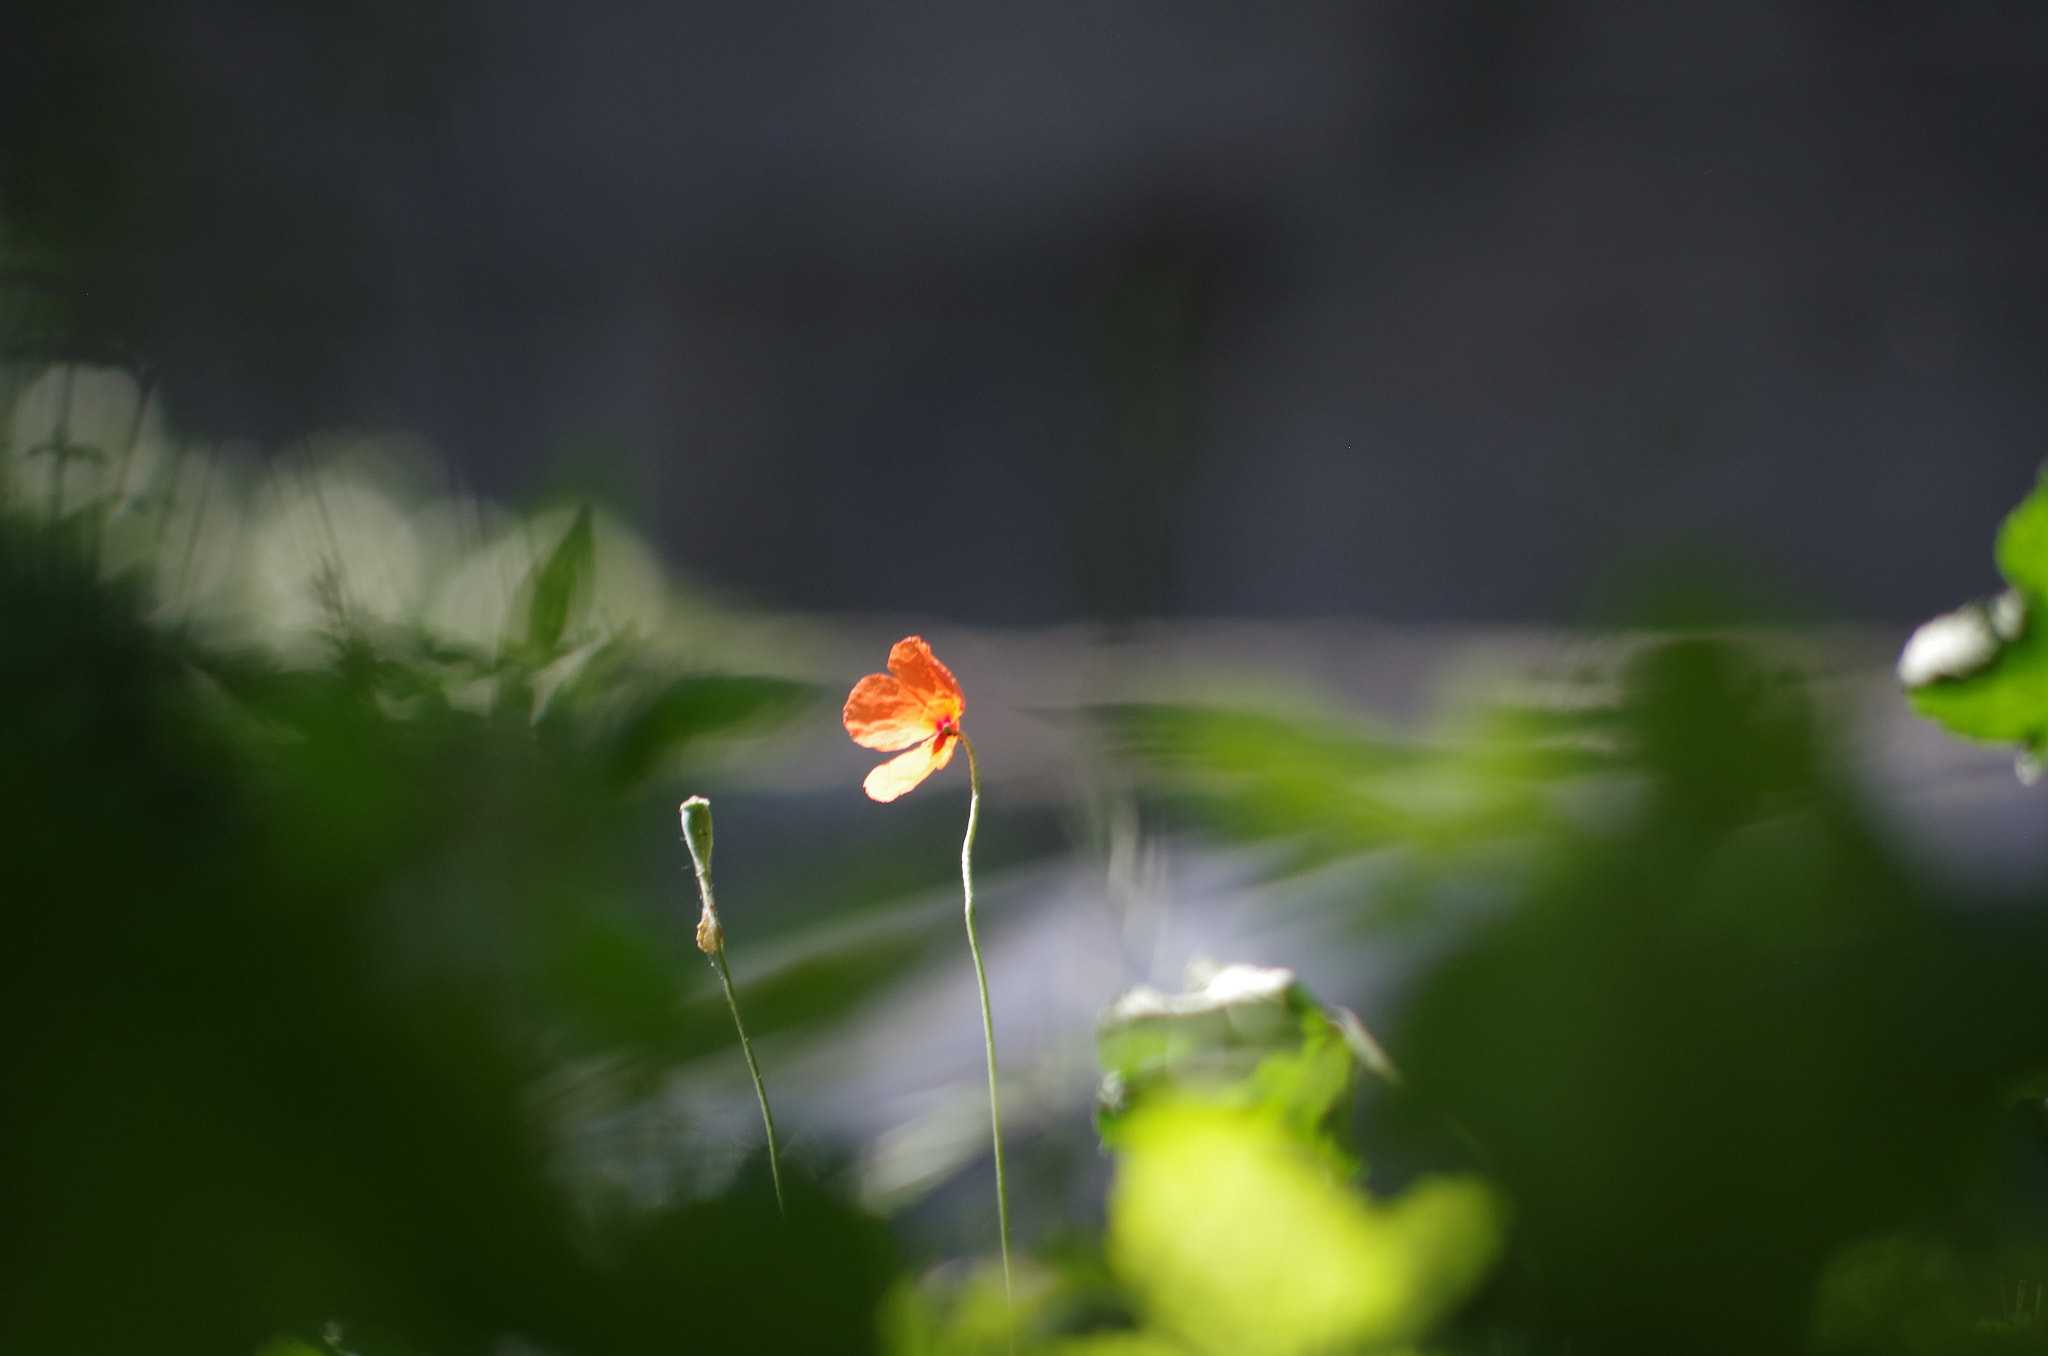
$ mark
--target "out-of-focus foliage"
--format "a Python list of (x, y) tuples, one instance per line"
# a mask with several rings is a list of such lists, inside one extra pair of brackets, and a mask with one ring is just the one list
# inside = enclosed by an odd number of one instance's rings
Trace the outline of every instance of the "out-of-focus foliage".
[(1561, 826), (1560, 808), (1551, 792), (1560, 780), (1612, 764), (1605, 713), (1524, 707), (1488, 710), (1455, 735), (1424, 749), (1354, 723), (1224, 708), (1130, 705), (1101, 709), (1118, 743), (1153, 768), (1156, 784), (1199, 813), (1205, 823), (1239, 839), (1282, 845), (1294, 866), (1305, 867), (1388, 847), (1400, 847), (1426, 860), (1467, 854), (1477, 842), (1546, 832)]
[[(804, 707), (800, 684), (712, 671), (701, 628), (627, 529), (573, 504), (524, 518), (430, 491), (406, 456), (358, 442), (258, 470), (175, 442), (145, 389), (115, 372), (15, 372), (0, 460), (0, 1230), (0, 1351), (462, 1355), (516, 1340), (561, 1353), (866, 1351), (880, 1340), (900, 1356), (1065, 1353), (1707, 1353), (1941, 1356), (2048, 1349), (2040, 1298), (2048, 1282), (2048, 939), (2038, 910), (1972, 911), (1911, 871), (1868, 820), (1799, 668), (1764, 646), (1700, 637), (1645, 641), (1556, 706), (1521, 705), (1419, 740), (1265, 713), (1125, 706), (1105, 717), (1179, 810), (1291, 868), (1362, 860), (1354, 921), (1421, 928), (1431, 947), (1387, 1024), (1401, 1079), (1360, 1024), (1279, 972), (1224, 966), (1178, 996), (1141, 989), (1114, 1007), (1102, 1033), (1104, 1139), (1117, 1161), (1106, 1223), (1044, 1244), (1010, 1307), (993, 1270), (952, 1262), (908, 1282), (875, 1221), (800, 1172), (783, 1222), (759, 1166), (705, 1163), (675, 1126), (674, 1071), (729, 1049), (731, 1027), (688, 932), (669, 776)], [(925, 914), (817, 926), (799, 917), (770, 964), (735, 955), (750, 1027), (781, 1038), (837, 1016), (932, 949)], [(2036, 496), (2009, 521), (1999, 551), (2017, 600), (1981, 610), (1995, 653), (1915, 692), (1970, 733), (2032, 746), (2028, 617), (2048, 593), (2048, 513)], [(898, 847), (802, 835), (804, 893), (887, 898), (945, 876), (957, 823), (928, 822), (930, 867), (905, 868)]]
[(1499, 1246), (1498, 1208), (1490, 1191), (1475, 1177), (1436, 1177), (1417, 1183), (1393, 1201), (1379, 1202), (1346, 1184), (1359, 1167), (1347, 1141), (1355, 1091), (1366, 1069), (1390, 1073), (1378, 1048), (1352, 1014), (1324, 1007), (1286, 970), (1234, 965), (1196, 974), (1189, 993), (1170, 996), (1140, 985), (1110, 1009), (1099, 1036), (1105, 1084), (1098, 1119), (1118, 1160), (1104, 1247), (1110, 1269), (1127, 1290), (1143, 1331), (1077, 1340), (1068, 1352), (1153, 1350), (1262, 1356), (1407, 1349), (1483, 1277)]
[(1385, 1070), (1384, 1058), (1353, 1016), (1321, 1005), (1288, 971), (1237, 965), (1200, 973), (1188, 993), (1170, 996), (1140, 985), (1111, 1008), (1102, 1027), (1103, 1101), (1097, 1117), (1116, 1165), (1102, 1247), (1103, 1268), (1026, 1269), (1012, 1311), (995, 1269), (934, 1277), (891, 1298), (888, 1347), (895, 1356), (991, 1356), (1014, 1348), (1073, 1356), (1316, 1356), (1320, 1353), (1404, 1352), (1470, 1295), (1499, 1253), (1500, 1205), (1490, 1188), (1473, 1175), (1437, 1175), (1418, 1181), (1390, 1200), (1375, 1199), (1352, 1183), (1359, 1165), (1347, 1142), (1354, 1092), (1367, 1066)]
[[(692, 674), (656, 636), (615, 612), (617, 543), (587, 510), (484, 535), (437, 574), (421, 565), (435, 508), (318, 464), (210, 501), (170, 459), (136, 470), (150, 419), (142, 400), (119, 411), (138, 433), (112, 441), (103, 403), (79, 399), (74, 373), (57, 435), (9, 448), (0, 525), (0, 1079), (8, 1089), (0, 1155), (0, 1350), (246, 1354), (273, 1338), (317, 1344), (337, 1319), (342, 1347), (362, 1354), (487, 1352), (511, 1333), (563, 1352), (867, 1350), (891, 1262), (878, 1227), (810, 1183), (798, 1185), (786, 1225), (751, 1169), (714, 1196), (622, 1194), (575, 1170), (593, 1104), (631, 1103), (676, 1063), (727, 1047), (731, 1030), (668, 899), (648, 897), (649, 853), (676, 853), (672, 799), (649, 806), (646, 776), (798, 708), (807, 691), (785, 681)], [(32, 384), (10, 427), (34, 427), (38, 389)]]
[(2043, 481), (2010, 513), (1999, 530), (1996, 547), (1997, 565), (2011, 587), (1997, 598), (1971, 604), (1926, 623), (1913, 635), (1900, 659), (1899, 672), (1915, 708), (1964, 737), (2018, 746), (2023, 777), (2038, 776), (2040, 758), (2048, 749), (2048, 630), (2039, 623), (2048, 613), (2048, 481)]
[(1381, 1051), (1352, 1013), (1325, 1008), (1285, 969), (1234, 965), (1198, 968), (1188, 993), (1169, 996), (1145, 984), (1133, 989), (1109, 1009), (1098, 1032), (1098, 1059), (1103, 1071), (1096, 1120), (1105, 1143), (1117, 1147), (1129, 1117), (1152, 1101), (1205, 1102), (1268, 1116), (1303, 1143), (1320, 1147), (1334, 1167), (1346, 1172), (1358, 1166), (1346, 1144), (1354, 1096), (1363, 1070), (1391, 1074)]
[(1873, 1238), (1837, 1253), (1824, 1272), (1815, 1311), (1811, 1342), (1816, 1353), (1906, 1351), (1934, 1356), (1981, 1356), (2048, 1349), (2048, 1314), (2044, 1314), (2044, 1276), (2048, 1276), (2048, 1253), (2037, 1240), (1996, 1239), (1967, 1250), (1946, 1242), (1900, 1233)]
[[(1112, 1269), (1133, 1292), (1139, 1312), (1163, 1349), (1217, 1356), (1309, 1356), (1313, 1353), (1404, 1350), (1483, 1276), (1497, 1246), (1496, 1207), (1488, 1190), (1472, 1177), (1427, 1179), (1385, 1204), (1345, 1187), (1304, 1141), (1255, 1108), (1160, 1100), (1134, 1112), (1118, 1129), (1118, 1164), (1105, 1247)], [(1095, 1342), (1080, 1342), (1068, 1350), (1096, 1352)]]
[(1007, 1295), (999, 1261), (978, 1265), (947, 1264), (914, 1283), (901, 1282), (885, 1302), (883, 1313), (884, 1349), (892, 1356), (1004, 1356), (1013, 1350), (1039, 1350), (1045, 1307), (1057, 1297), (1058, 1281), (1025, 1258), (1020, 1269), (1021, 1292), (1015, 1305)]
[[(1493, 910), (1434, 921), (1443, 958), (1424, 967), (1395, 1016), (1388, 1044), (1407, 1091), (1378, 1098), (1365, 1132), (1367, 1155), (1477, 1165), (1505, 1194), (1514, 1220), (1504, 1272), (1446, 1340), (1479, 1351), (1772, 1353), (1804, 1350), (1817, 1332), (1836, 1350), (1887, 1353), (2038, 1349), (2014, 1286), (2048, 1281), (2035, 1264), (2048, 1237), (2048, 1129), (2034, 1072), (2048, 1066), (2048, 944), (2038, 912), (1972, 913), (1914, 874), (1867, 821), (1795, 666), (1753, 645), (1702, 638), (1645, 642), (1602, 704), (1573, 714), (1567, 749), (1598, 755), (1470, 793), (1475, 803), (1515, 799), (1518, 815), (1464, 820), (1462, 850), (1429, 823), (1412, 840), (1368, 815), (1405, 766), (1424, 784), (1472, 774), (1467, 754), (1298, 728), (1293, 738), (1239, 738), (1249, 722), (1208, 712), (1112, 713), (1177, 794), (1237, 835), (1438, 862), (1450, 874), (1487, 862)], [(1877, 1301), (1871, 1261), (1895, 1237), (1915, 1238), (1913, 1285)], [(1486, 846), (1502, 829), (1524, 846), (1506, 865)], [(1357, 917), (1385, 920), (1379, 900), (1361, 897)], [(2014, 1268), (2002, 1292), (1988, 1282), (2000, 1265)]]

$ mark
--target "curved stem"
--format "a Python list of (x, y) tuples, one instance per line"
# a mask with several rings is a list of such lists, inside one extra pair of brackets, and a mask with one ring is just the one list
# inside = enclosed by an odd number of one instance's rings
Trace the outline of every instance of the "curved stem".
[[(711, 957), (718, 972), (756, 1093), (765, 1128), (771, 1175), (779, 1213), (787, 1214), (776, 1133), (762, 1075), (741, 1018), (721, 935)], [(707, 872), (699, 870), (696, 874), (701, 899), (706, 913), (715, 918), (715, 905)]]
[(1011, 1254), (1011, 1239), (1002, 1136), (996, 1053), (989, 987), (976, 933), (972, 871), (972, 855), (979, 815), (980, 797), (978, 763), (971, 740), (963, 734), (959, 737), (968, 755), (970, 774), (970, 811), (961, 856), (965, 924), (980, 997), (989, 1088), (994, 1163), (1006, 1301), (1014, 1304), (1014, 1287)]

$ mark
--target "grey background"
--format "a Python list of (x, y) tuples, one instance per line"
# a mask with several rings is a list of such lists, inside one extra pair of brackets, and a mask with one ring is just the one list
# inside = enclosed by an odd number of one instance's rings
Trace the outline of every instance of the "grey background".
[(0, 159), (18, 214), (49, 213), (53, 166), (84, 166), (116, 190), (77, 286), (114, 294), (183, 427), (275, 449), (320, 426), (407, 427), (442, 446), (468, 485), (499, 496), (594, 488), (638, 515), (676, 565), (747, 601), (1005, 625), (1156, 615), (1570, 622), (1599, 612), (1644, 565), (1694, 556), (1734, 564), (1805, 615), (1903, 622), (1993, 587), (1989, 535), (2048, 449), (2048, 7), (2016, 0), (1377, 0), (741, 3), (188, 0), (177, 6), (0, 0)]

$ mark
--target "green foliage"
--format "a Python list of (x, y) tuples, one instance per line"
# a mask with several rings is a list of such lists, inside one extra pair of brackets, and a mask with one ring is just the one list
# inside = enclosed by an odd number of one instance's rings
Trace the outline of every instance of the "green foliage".
[(2031, 631), (1999, 646), (1995, 657), (1985, 668), (1962, 676), (1937, 679), (1910, 689), (1909, 698), (1916, 710), (1965, 738), (2015, 745), (2026, 751), (2038, 751), (2048, 744), (2048, 636)]
[(2048, 481), (2042, 481), (2008, 516), (1999, 530), (1996, 553), (1999, 569), (2012, 587), (2007, 596), (1984, 603), (1974, 603), (1928, 623), (1916, 633), (1901, 660), (1901, 674), (1915, 708), (1961, 736), (2017, 746), (2031, 761), (2048, 749), (2048, 631), (2037, 620), (2048, 615)]
[[(1388, 1029), (1404, 1087), (1375, 1099), (1361, 1135), (1375, 1160), (1479, 1165), (1511, 1205), (1515, 1227), (1500, 1277), (1449, 1330), (1452, 1350), (1764, 1353), (1804, 1350), (1820, 1307), (1846, 1351), (1974, 1351), (2014, 1309), (1985, 1278), (2048, 1245), (2048, 1226), (2029, 1187), (2048, 1166), (2048, 1127), (2037, 1095), (2007, 1108), (2048, 1054), (2048, 1009), (2039, 982), (2048, 944), (2037, 914), (1972, 918), (1909, 870), (1868, 823), (1814, 717), (1808, 685), (1783, 659), (1724, 639), (1678, 638), (1640, 647), (1597, 704), (1581, 704), (1534, 742), (1505, 738), (1539, 774), (1473, 792), (1473, 803), (1518, 803), (1516, 816), (1373, 817), (1397, 777), (1476, 776), (1477, 759), (1429, 741), (1387, 753), (1306, 722), (1227, 720), (1200, 710), (1148, 717), (1134, 746), (1160, 771), (1159, 785), (1242, 839), (1440, 864), (1454, 875), (1496, 860), (1498, 843), (1522, 842), (1510, 870), (1485, 872), (1494, 911), (1443, 932)], [(1926, 1270), (1900, 1308), (1842, 1299), (1884, 1288), (1856, 1278), (1855, 1247), (1903, 1231), (1963, 1263)], [(1386, 874), (1370, 875), (1347, 907), (1356, 918), (1385, 920)], [(1988, 1153), (2011, 1116), (2027, 1127), (2004, 1157)], [(1989, 1234), (2014, 1240), (1988, 1259), (1977, 1241)], [(1444, 927), (1425, 909), (1412, 924)]]
[[(662, 1189), (628, 1188), (641, 1163), (604, 1139), (680, 1067), (731, 1051), (731, 1024), (689, 939), (672, 789), (658, 780), (805, 709), (816, 693), (788, 680), (707, 672), (635, 542), (591, 508), (521, 520), (409, 495), (386, 468), (315, 459), (239, 488), (222, 464), (167, 447), (144, 392), (71, 369), (29, 383), (0, 481), (0, 1086), (0, 1350), (464, 1356), (514, 1336), (562, 1353), (873, 1350), (876, 1311), (898, 1356), (1036, 1351), (1131, 1356), (1408, 1351), (1943, 1356), (2044, 1349), (2048, 933), (2036, 913), (1970, 914), (1899, 861), (1850, 788), (1799, 670), (1762, 647), (1699, 637), (1650, 642), (1555, 706), (1494, 709), (1416, 740), (1302, 716), (1154, 706), (1103, 713), (1162, 803), (1291, 869), (1371, 862), (1317, 878), (1353, 921), (1409, 924), (1427, 950), (1387, 1028), (1403, 1078), (1349, 1013), (1316, 1000), (1285, 972), (1223, 966), (1180, 995), (1128, 994), (1103, 1026), (1101, 1133), (1117, 1162), (1106, 1224), (1020, 1267), (1018, 1309), (970, 1262), (904, 1281), (878, 1226), (799, 1171), (784, 1225), (757, 1165), (701, 1190), (684, 1146), (659, 1147)], [(874, 832), (799, 831), (733, 962), (750, 1025), (787, 1042), (955, 944), (951, 911), (899, 902), (951, 872), (959, 806), (936, 791)], [(1999, 539), (2012, 596), (1966, 611), (1913, 700), (1963, 732), (2035, 748), (2044, 733), (2048, 500), (2037, 490)], [(1045, 842), (997, 817), (996, 855), (1033, 856)], [(747, 814), (728, 819), (727, 860), (743, 859)], [(82, 396), (126, 392), (115, 419)]]
[(1237, 965), (1196, 976), (1201, 982), (1185, 995), (1169, 997), (1142, 985), (1112, 1007), (1098, 1030), (1098, 1062), (1104, 1073), (1096, 1120), (1105, 1145), (1121, 1147), (1124, 1127), (1132, 1116), (1154, 1102), (1200, 1102), (1240, 1109), (1271, 1121), (1324, 1154), (1335, 1169), (1347, 1173), (1357, 1166), (1348, 1152), (1347, 1132), (1359, 1077), (1374, 1049), (1353, 1015), (1324, 1008), (1288, 972)]
[(1433, 1177), (1383, 1203), (1346, 1184), (1359, 1168), (1346, 1134), (1360, 1077), (1369, 1065), (1391, 1072), (1355, 1017), (1320, 1004), (1288, 971), (1237, 965), (1195, 975), (1189, 993), (1170, 997), (1142, 985), (1112, 1007), (1098, 1035), (1105, 1089), (1097, 1120), (1118, 1161), (1103, 1249), (1111, 1271), (1126, 1289), (1140, 1329), (1071, 1341), (1063, 1353), (1168, 1351), (1226, 1356), (1307, 1356), (1328, 1352), (1404, 1351), (1464, 1299), (1490, 1268), (1500, 1243), (1500, 1209), (1491, 1191), (1474, 1177)]
[(743, 733), (773, 728), (811, 706), (817, 695), (814, 689), (785, 680), (749, 676), (686, 675), (647, 685), (618, 718), (612, 738), (611, 777), (621, 784), (635, 784), (653, 773), (673, 750), (706, 732)]
[[(1471, 1177), (1426, 1179), (1384, 1205), (1345, 1187), (1298, 1138), (1255, 1111), (1200, 1102), (1156, 1102), (1134, 1113), (1120, 1128), (1118, 1166), (1105, 1247), (1112, 1267), (1132, 1290), (1157, 1346), (1203, 1356), (1312, 1356), (1316, 1353), (1405, 1350), (1483, 1277), (1499, 1244), (1498, 1208), (1487, 1188)], [(1069, 1349), (1099, 1353), (1097, 1341)]]
[(1613, 764), (1600, 716), (1525, 708), (1488, 711), (1471, 728), (1454, 731), (1431, 745), (1404, 741), (1349, 723), (1209, 707), (1125, 705), (1098, 709), (1114, 744), (1154, 769), (1156, 781), (1208, 824), (1235, 838), (1281, 845), (1291, 868), (1302, 868), (1387, 848), (1401, 848), (1419, 865), (1464, 854), (1476, 840), (1520, 838), (1552, 828), (1559, 822), (1552, 791), (1559, 781)]
[(1105, 1093), (1098, 1120), (1117, 1165), (1102, 1245), (1103, 1273), (1072, 1257), (1060, 1271), (1026, 1267), (1014, 1309), (1006, 1300), (998, 1270), (943, 1271), (896, 1290), (885, 1311), (886, 1346), (893, 1356), (994, 1356), (1016, 1350), (1071, 1356), (1292, 1356), (1405, 1352), (1467, 1299), (1492, 1267), (1501, 1243), (1502, 1208), (1493, 1190), (1471, 1175), (1431, 1175), (1384, 1201), (1350, 1184), (1358, 1166), (1343, 1142), (1360, 1073), (1379, 1056), (1353, 1016), (1321, 1005), (1288, 971), (1229, 965), (1198, 976), (1187, 994), (1168, 996), (1141, 985), (1111, 1008), (1100, 1034)]
[[(256, 651), (228, 652), (148, 624), (140, 583), (109, 584), (75, 532), (0, 520), (0, 943), (0, 1063), (11, 1107), (0, 1127), (0, 1253), (11, 1259), (0, 1311), (0, 1349), (246, 1353), (279, 1332), (310, 1338), (342, 1316), (350, 1351), (460, 1356), (516, 1331), (560, 1350), (639, 1352), (687, 1331), (726, 1348), (864, 1351), (890, 1263), (875, 1228), (813, 1189), (786, 1229), (744, 1179), (729, 1199), (651, 1216), (590, 1217), (557, 1178), (564, 1108), (536, 1094), (581, 1059), (651, 1069), (731, 1042), (723, 1011), (677, 998), (706, 988), (699, 958), (645, 903), (641, 802), (619, 775), (621, 740), (647, 738), (609, 708), (640, 679), (623, 670), (554, 705), (544, 728), (498, 704), (477, 710), (447, 701), (443, 659), (382, 635), (336, 635), (331, 663), (290, 667)], [(757, 703), (672, 703), (660, 737), (669, 756), (687, 757)], [(662, 854), (674, 853), (672, 808), (660, 815)]]
[(538, 655), (555, 655), (574, 613), (587, 604), (595, 567), (595, 540), (589, 507), (582, 506), (552, 553), (537, 565), (525, 590), (529, 597), (525, 644)]
[(2048, 1284), (2048, 1254), (2038, 1245), (1963, 1248), (1949, 1242), (1906, 1233), (1891, 1233), (1847, 1246), (1829, 1260), (1817, 1295), (1812, 1346), (1817, 1353), (1912, 1353), (1928, 1356), (1995, 1356), (2048, 1350), (2048, 1313), (2044, 1313), (2044, 1284)]
[(2032, 602), (2048, 601), (2048, 486), (2038, 484), (2002, 524), (1996, 546), (1996, 556), (2002, 574)]
[[(1028, 1313), (1021, 1316), (1007, 1299), (1000, 1263), (983, 1266), (941, 1268), (918, 1283), (900, 1282), (885, 1301), (882, 1317), (885, 1350), (892, 1356), (1005, 1356), (1017, 1349), (1020, 1324), (1030, 1321)], [(1040, 1278), (1026, 1272), (1027, 1287)]]

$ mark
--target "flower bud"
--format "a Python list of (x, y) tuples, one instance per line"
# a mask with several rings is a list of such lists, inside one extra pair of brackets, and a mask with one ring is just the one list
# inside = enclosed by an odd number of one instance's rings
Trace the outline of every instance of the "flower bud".
[(696, 872), (701, 876), (709, 876), (713, 843), (713, 827), (710, 802), (703, 796), (693, 796), (682, 802), (679, 808), (682, 832), (692, 857)]

